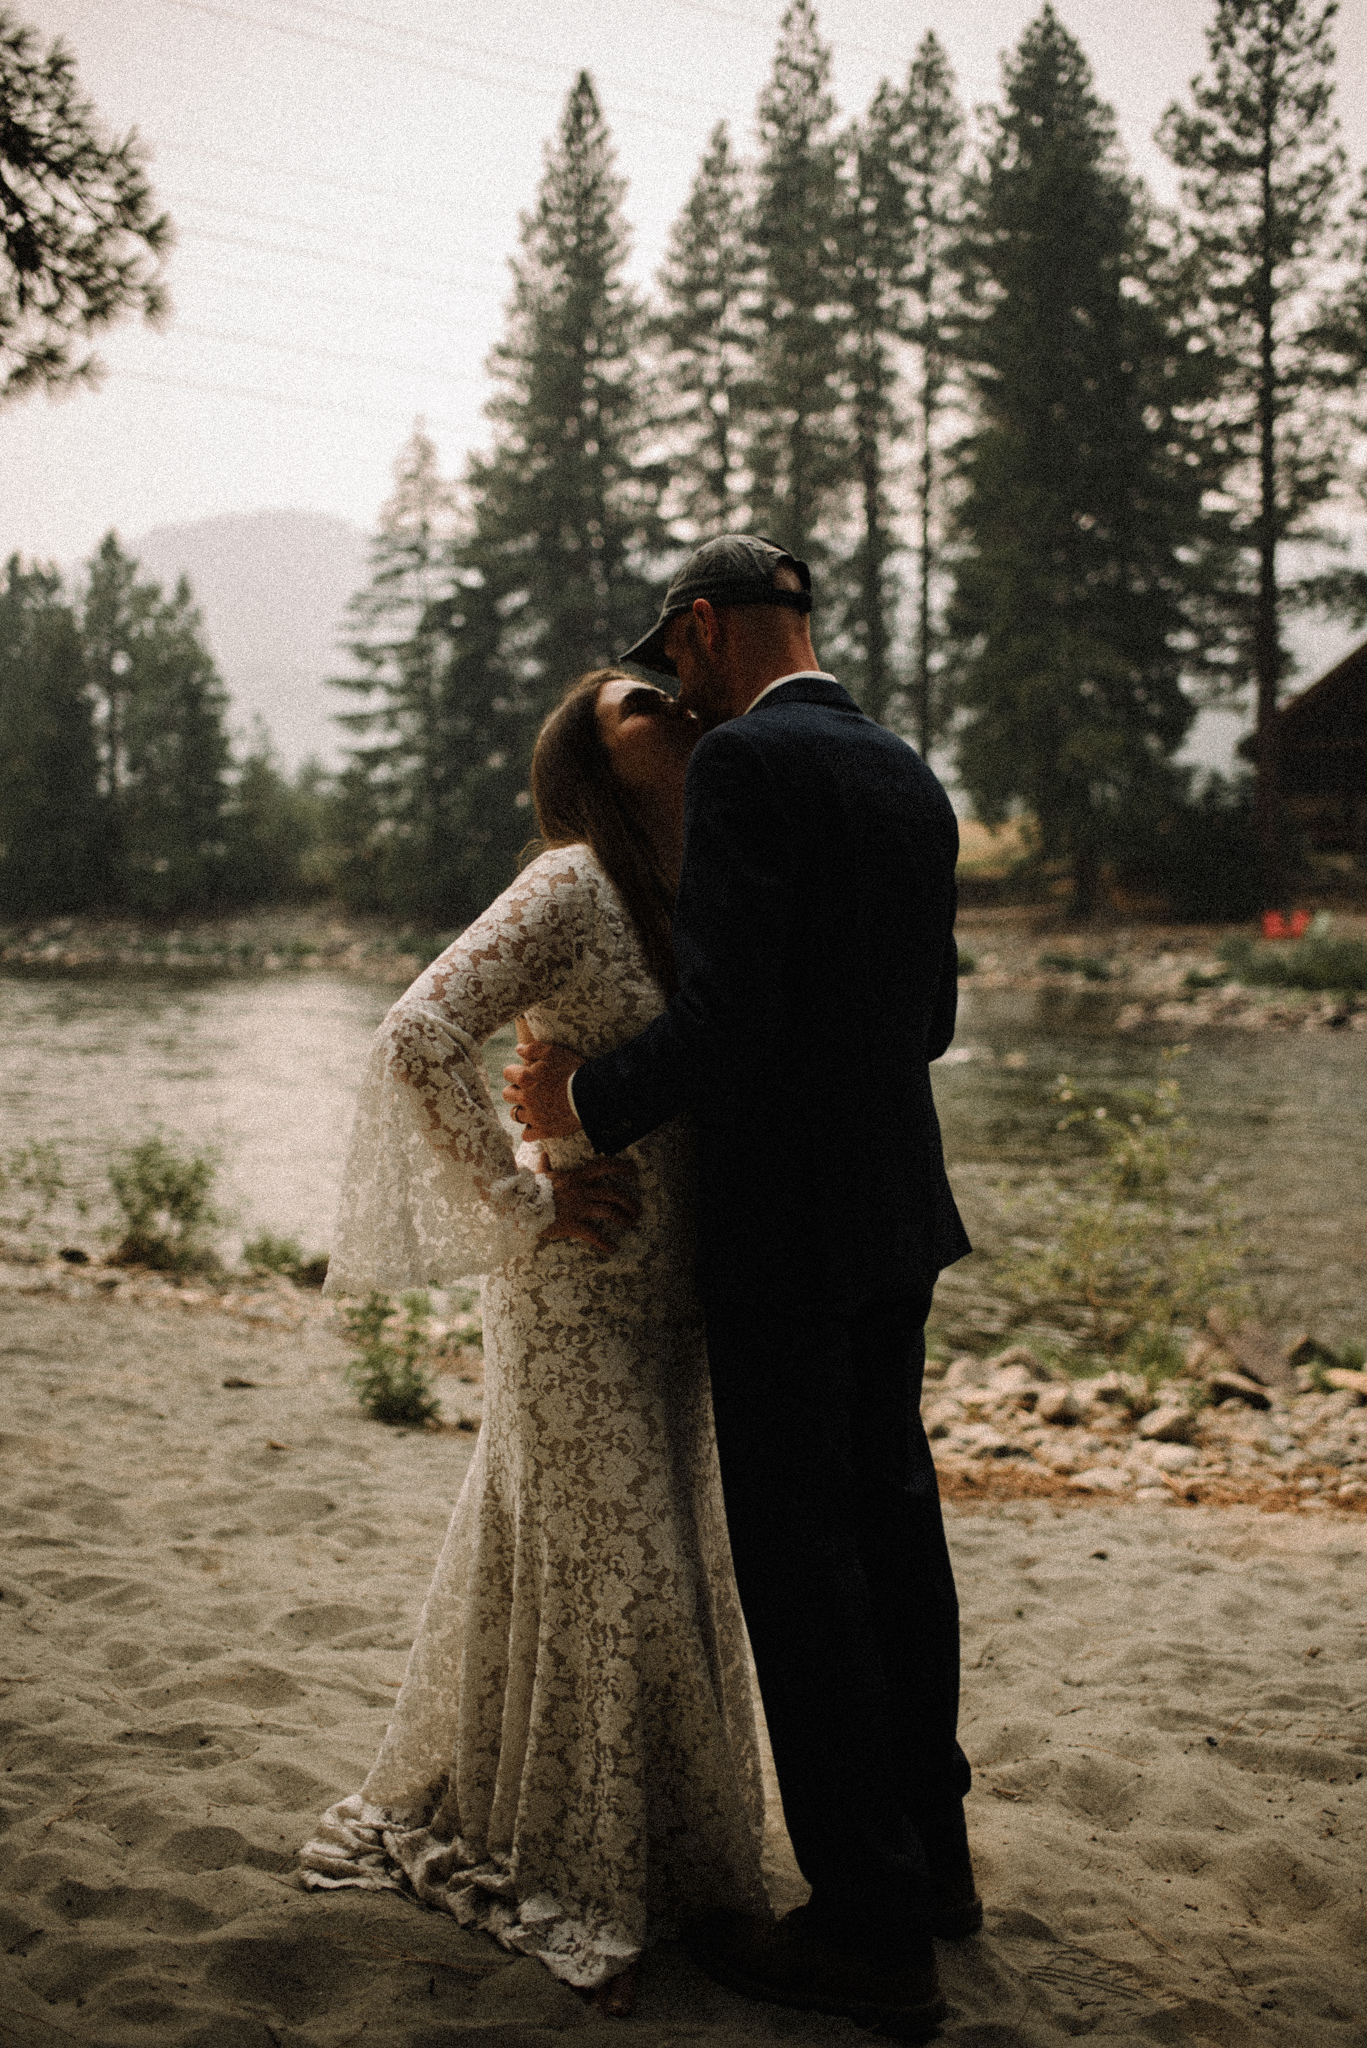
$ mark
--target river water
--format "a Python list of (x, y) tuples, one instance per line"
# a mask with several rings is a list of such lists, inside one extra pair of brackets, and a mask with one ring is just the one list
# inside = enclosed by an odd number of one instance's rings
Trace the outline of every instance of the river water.
[[(0, 1156), (30, 1138), (56, 1143), (71, 1183), (93, 1204), (88, 1222), (71, 1229), (88, 1243), (113, 1219), (105, 1173), (110, 1154), (157, 1129), (184, 1145), (218, 1148), (226, 1250), (263, 1228), (299, 1237), (311, 1251), (327, 1245), (354, 1093), (368, 1042), (395, 991), (338, 974), (316, 972), (199, 980), (61, 975), (0, 976)], [(1204, 1164), (1230, 1184), (1259, 1248), (1255, 1277), (1266, 1313), (1279, 1327), (1310, 1326), (1330, 1340), (1367, 1334), (1367, 1036), (1347, 1033), (1206, 1033), (1195, 1037), (1178, 1070)], [(1112, 1030), (1117, 1000), (1109, 994), (1020, 993), (977, 989), (965, 983), (956, 1048), (934, 1071), (950, 1167), (972, 1232), (990, 1243), (993, 1188), (1067, 1160), (1076, 1148), (1056, 1134), (1051, 1084), (1064, 1071), (1094, 1086), (1154, 1077), (1163, 1067), (1159, 1043)], [(492, 1073), (507, 1057), (502, 1041), (487, 1049)]]

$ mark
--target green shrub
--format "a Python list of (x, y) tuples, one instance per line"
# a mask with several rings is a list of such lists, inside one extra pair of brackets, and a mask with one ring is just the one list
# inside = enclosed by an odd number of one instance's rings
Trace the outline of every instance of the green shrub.
[(1319, 932), (1313, 929), (1301, 940), (1285, 945), (1254, 941), (1246, 937), (1231, 938), (1220, 950), (1232, 975), (1245, 984), (1344, 993), (1367, 991), (1367, 942), (1330, 936), (1327, 918)]
[(344, 1320), (349, 1337), (360, 1346), (360, 1353), (346, 1365), (346, 1376), (366, 1414), (383, 1423), (420, 1428), (436, 1419), (440, 1403), (431, 1388), (426, 1363), (429, 1304), (427, 1294), (418, 1291), (403, 1296), (404, 1319), (397, 1332), (393, 1332), (395, 1308), (389, 1295), (372, 1291), (363, 1304), (346, 1309)]
[(243, 1261), (254, 1270), (280, 1274), (302, 1287), (321, 1288), (326, 1278), (329, 1263), (327, 1254), (304, 1255), (300, 1239), (290, 1236), (277, 1236), (269, 1232), (263, 1232), (243, 1245)]
[(1098, 982), (1110, 981), (1115, 975), (1115, 969), (1110, 961), (1091, 955), (1060, 952), (1053, 952), (1040, 955), (1039, 965), (1046, 969), (1080, 973), (1087, 981)]
[(221, 1219), (210, 1198), (220, 1162), (214, 1150), (179, 1153), (158, 1133), (117, 1155), (108, 1168), (108, 1178), (125, 1223), (124, 1235), (111, 1256), (111, 1263), (136, 1264), (173, 1272), (214, 1269), (219, 1261), (205, 1240)]
[[(1181, 1368), (1181, 1332), (1199, 1326), (1214, 1305), (1243, 1306), (1237, 1279), (1246, 1248), (1217, 1187), (1192, 1185), (1192, 1141), (1176, 1078), (1165, 1078), (1151, 1088), (1123, 1090), (1108, 1100), (1089, 1098), (1066, 1075), (1056, 1084), (1055, 1099), (1065, 1111), (1056, 1128), (1086, 1130), (1103, 1154), (1078, 1188), (1049, 1187), (1017, 1210), (1028, 1214), (1035, 1236), (1043, 1219), (1048, 1235), (1004, 1261), (998, 1284), (1032, 1312), (1065, 1313), (1077, 1332), (1078, 1349), (1109, 1364), (1124, 1363), (1152, 1385)], [(1200, 1215), (1187, 1214), (1179, 1204), (1184, 1188), (1200, 1205)]]
[[(44, 1141), (29, 1140), (0, 1157), (0, 1200), (8, 1204), (17, 1197), (21, 1206), (0, 1215), (0, 1227), (24, 1232), (37, 1218), (46, 1216), (62, 1195), (69, 1191), (61, 1159), (56, 1147)], [(80, 1213), (85, 1213), (86, 1204), (77, 1197), (74, 1204)]]
[(976, 972), (977, 966), (976, 956), (961, 949), (958, 953), (958, 963), (957, 972), (960, 977), (967, 976)]

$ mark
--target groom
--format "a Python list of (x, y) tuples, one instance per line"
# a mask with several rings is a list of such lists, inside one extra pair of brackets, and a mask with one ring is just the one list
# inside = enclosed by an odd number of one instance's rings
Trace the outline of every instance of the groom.
[(981, 1922), (961, 1810), (970, 1770), (956, 1740), (959, 1618), (932, 1463), (919, 1416), (925, 1322), (937, 1273), (970, 1249), (945, 1174), (927, 1064), (950, 1045), (956, 1012), (955, 817), (940, 784), (911, 747), (868, 718), (814, 656), (808, 566), (760, 537), (731, 534), (700, 547), (671, 582), (658, 623), (623, 659), (678, 679), (680, 700), (705, 727), (687, 772), (684, 858), (673, 927), (679, 990), (663, 1014), (631, 1043), (586, 1063), (556, 1045), (526, 1046), (505, 1090), (534, 1139), (585, 1131), (599, 1154), (614, 1154), (685, 1110), (697, 1121), (700, 1165), (698, 1261), (729, 1533), (790, 1835), (812, 1899), (773, 1928), (717, 1932), (703, 1955), (713, 1973), (752, 1995), (924, 2033), (942, 2014), (930, 1934), (966, 1935)]

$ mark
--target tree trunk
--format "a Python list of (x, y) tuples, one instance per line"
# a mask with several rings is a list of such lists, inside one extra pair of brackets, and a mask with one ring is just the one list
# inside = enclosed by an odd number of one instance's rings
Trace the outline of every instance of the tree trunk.
[(934, 489), (934, 465), (931, 432), (935, 409), (936, 372), (929, 348), (925, 349), (920, 403), (922, 447), (917, 490), (918, 522), (918, 604), (916, 702), (917, 744), (923, 758), (928, 758), (934, 735), (931, 663), (931, 580), (932, 548), (931, 529)]
[(1262, 169), (1262, 257), (1257, 289), (1260, 353), (1258, 388), (1259, 467), (1258, 578), (1254, 634), (1254, 665), (1257, 693), (1255, 827), (1262, 862), (1265, 908), (1280, 907), (1283, 886), (1278, 748), (1277, 702), (1281, 668), (1277, 566), (1276, 383), (1272, 238), (1275, 224), (1275, 200), (1272, 188), (1273, 137), (1269, 121), (1265, 127)]
[(860, 409), (859, 456), (865, 535), (863, 570), (863, 605), (865, 622), (866, 698), (869, 714), (880, 723), (885, 722), (890, 692), (883, 581), (886, 541), (882, 523), (882, 477), (879, 444), (876, 393), (866, 388)]

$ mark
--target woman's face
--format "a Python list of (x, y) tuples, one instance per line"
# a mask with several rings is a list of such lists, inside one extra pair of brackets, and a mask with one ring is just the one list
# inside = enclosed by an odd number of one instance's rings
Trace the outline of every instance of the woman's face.
[(621, 678), (607, 681), (598, 692), (597, 721), (617, 781), (632, 795), (649, 800), (681, 802), (684, 770), (702, 729), (695, 717), (664, 691), (652, 685)]

